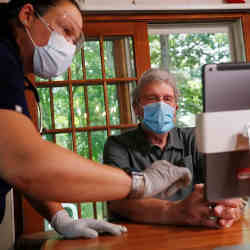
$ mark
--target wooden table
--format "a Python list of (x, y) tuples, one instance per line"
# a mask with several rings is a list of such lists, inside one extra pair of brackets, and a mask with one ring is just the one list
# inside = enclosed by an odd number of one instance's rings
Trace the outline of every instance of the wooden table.
[(182, 227), (170, 226), (150, 225), (123, 223), (122, 224), (127, 226), (129, 232), (118, 237), (107, 235), (103, 235), (95, 239), (84, 239), (68, 240), (62, 239), (55, 234), (51, 234), (49, 239), (43, 241), (40, 249), (43, 250), (162, 250), (189, 249), (210, 250), (216, 247), (230, 245), (250, 244), (250, 210), (246, 211), (243, 219), (236, 223), (231, 228), (221, 229), (209, 229), (201, 227)]

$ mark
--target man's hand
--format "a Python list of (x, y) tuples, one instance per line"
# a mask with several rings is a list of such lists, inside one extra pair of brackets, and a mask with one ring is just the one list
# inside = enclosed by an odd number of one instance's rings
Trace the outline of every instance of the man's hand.
[(163, 191), (166, 191), (166, 196), (170, 196), (174, 194), (178, 189), (188, 186), (191, 182), (192, 176), (189, 169), (182, 167), (178, 167), (164, 160), (160, 160), (155, 162), (150, 166), (143, 171), (145, 180), (145, 184), (144, 197), (150, 197)]
[(83, 219), (75, 220), (71, 218), (65, 210), (60, 210), (52, 217), (51, 224), (58, 233), (62, 235), (66, 238), (77, 238), (81, 237), (90, 238), (94, 238), (98, 237), (98, 233), (102, 233), (105, 232), (109, 233), (113, 235), (120, 235), (125, 232), (127, 232), (127, 228), (125, 226), (117, 225), (110, 223), (107, 222), (103, 220), (87, 219)]
[(240, 198), (237, 198), (233, 199), (229, 199), (222, 201), (217, 201), (213, 211), (215, 216), (218, 217), (218, 224), (223, 228), (227, 227), (231, 227), (233, 223), (239, 220), (243, 214), (244, 210), (244, 208), (246, 205), (246, 201)]
[(194, 190), (189, 197), (182, 201), (176, 204), (177, 213), (176, 216), (178, 216), (178, 224), (186, 225), (203, 226), (214, 228), (220, 228), (229, 227), (242, 216), (243, 212), (244, 202), (242, 199), (233, 199), (215, 202), (212, 207), (209, 202), (204, 199), (204, 184), (196, 184)]

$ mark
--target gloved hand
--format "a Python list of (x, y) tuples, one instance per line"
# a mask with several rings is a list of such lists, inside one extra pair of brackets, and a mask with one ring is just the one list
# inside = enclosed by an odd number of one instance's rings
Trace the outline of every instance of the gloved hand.
[(107, 222), (103, 220), (89, 219), (80, 219), (76, 220), (72, 218), (68, 215), (67, 211), (63, 210), (60, 210), (52, 217), (51, 224), (55, 230), (66, 238), (77, 238), (79, 237), (94, 238), (98, 237), (98, 233), (103, 232), (107, 232), (113, 235), (120, 235), (124, 232), (127, 232), (127, 228), (125, 226), (117, 225)]
[(187, 168), (182, 167), (178, 167), (172, 164), (165, 160), (161, 160), (154, 162), (151, 166), (147, 168), (143, 171), (145, 180), (144, 194), (143, 197), (151, 197), (163, 191), (165, 191), (167, 196), (171, 196), (179, 189), (189, 185), (192, 180), (192, 176), (190, 170)]

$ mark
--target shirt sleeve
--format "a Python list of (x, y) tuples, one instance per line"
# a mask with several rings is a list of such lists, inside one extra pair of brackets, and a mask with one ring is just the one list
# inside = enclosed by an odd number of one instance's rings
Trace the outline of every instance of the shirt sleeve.
[(131, 167), (129, 153), (127, 147), (126, 147), (113, 136), (110, 136), (107, 140), (104, 147), (103, 158), (104, 164), (111, 165), (119, 168), (122, 169), (127, 172), (127, 173), (132, 171), (134, 169)]
[(29, 117), (29, 114), (25, 97), (24, 90), (24, 75), (22, 70), (22, 66), (18, 60), (5, 45), (0, 44), (0, 52), (1, 56), (0, 69), (1, 82), (0, 87), (0, 109), (8, 109), (16, 111), (24, 114)]

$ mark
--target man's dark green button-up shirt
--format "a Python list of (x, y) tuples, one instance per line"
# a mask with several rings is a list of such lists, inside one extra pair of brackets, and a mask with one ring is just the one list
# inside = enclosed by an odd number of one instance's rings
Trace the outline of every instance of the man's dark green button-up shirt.
[(181, 200), (187, 197), (191, 192), (193, 188), (193, 184), (204, 183), (202, 167), (202, 157), (197, 151), (194, 134), (194, 128), (173, 128), (168, 135), (167, 144), (163, 150), (157, 146), (150, 144), (141, 126), (137, 128), (129, 131), (120, 135), (110, 136), (107, 141), (104, 148), (104, 163), (110, 165), (116, 166), (126, 171), (139, 170), (143, 170), (149, 166), (154, 162), (158, 160), (166, 160), (177, 166), (187, 167), (193, 175), (193, 183), (187, 187), (178, 191), (173, 197), (166, 198), (163, 193), (157, 195), (156, 197), (161, 199), (176, 200)]

